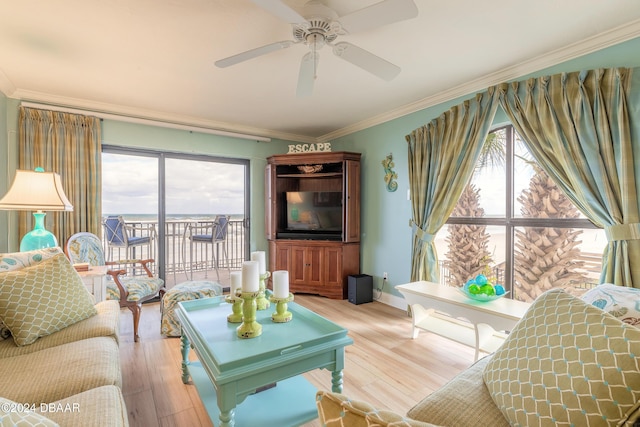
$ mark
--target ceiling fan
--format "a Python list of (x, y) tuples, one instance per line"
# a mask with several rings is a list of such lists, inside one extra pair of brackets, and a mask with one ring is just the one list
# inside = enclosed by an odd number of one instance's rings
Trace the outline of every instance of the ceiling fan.
[(335, 55), (387, 81), (396, 77), (401, 71), (399, 67), (359, 47), (347, 42), (335, 42), (337, 37), (412, 18), (418, 15), (418, 10), (413, 0), (384, 0), (341, 17), (329, 7), (316, 0), (307, 2), (300, 14), (280, 0), (252, 0), (252, 2), (279, 18), (291, 24), (294, 40), (280, 41), (256, 48), (216, 61), (215, 66), (222, 68), (228, 67), (262, 55), (302, 43), (311, 50), (302, 57), (297, 86), (297, 97), (303, 97), (311, 95), (319, 61), (319, 50), (326, 45), (331, 46)]

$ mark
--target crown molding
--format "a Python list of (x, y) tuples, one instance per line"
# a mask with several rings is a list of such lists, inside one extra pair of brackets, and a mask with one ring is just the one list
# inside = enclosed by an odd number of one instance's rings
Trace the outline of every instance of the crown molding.
[(3, 71), (4, 70), (0, 69), (0, 92), (4, 93), (7, 97), (11, 97), (15, 92), (16, 91), (16, 87), (6, 75)]
[(202, 130), (203, 133), (211, 133), (253, 135), (265, 138), (272, 138), (287, 141), (315, 143), (317, 139), (313, 137), (282, 132), (203, 119), (196, 119), (192, 117), (164, 113), (156, 111), (98, 102), (82, 99), (59, 96), (40, 92), (16, 89), (10, 97), (21, 101), (45, 104), (52, 108), (56, 107), (81, 110), (89, 114), (108, 116), (107, 118), (113, 120), (120, 120), (128, 122), (137, 122), (148, 125), (196, 131)]
[(406, 105), (399, 108), (370, 118), (318, 137), (316, 142), (327, 142), (407, 115), (445, 102), (483, 90), (491, 86), (518, 78), (561, 63), (632, 39), (640, 36), (640, 20), (636, 20), (626, 24), (556, 50), (473, 80), (466, 83)]
[(54, 106), (84, 110), (88, 113), (102, 113), (117, 121), (118, 115), (125, 119), (138, 119), (177, 128), (193, 127), (213, 131), (244, 134), (289, 141), (308, 143), (328, 142), (419, 111), (448, 101), (484, 90), (488, 87), (526, 75), (632, 39), (640, 36), (640, 19), (578, 42), (470, 81), (463, 84), (384, 113), (317, 137), (296, 134), (235, 124), (164, 113), (159, 111), (135, 108), (74, 98), (63, 97), (40, 92), (17, 89), (0, 68), (0, 89), (7, 97), (23, 101), (37, 102)]

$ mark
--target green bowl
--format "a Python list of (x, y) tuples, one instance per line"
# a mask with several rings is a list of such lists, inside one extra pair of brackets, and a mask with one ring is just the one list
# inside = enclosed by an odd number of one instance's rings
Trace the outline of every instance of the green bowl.
[(508, 291), (501, 295), (496, 295), (476, 294), (472, 294), (467, 291), (463, 288), (459, 288), (459, 291), (466, 296), (474, 300), (483, 302), (492, 301), (503, 297), (509, 293)]

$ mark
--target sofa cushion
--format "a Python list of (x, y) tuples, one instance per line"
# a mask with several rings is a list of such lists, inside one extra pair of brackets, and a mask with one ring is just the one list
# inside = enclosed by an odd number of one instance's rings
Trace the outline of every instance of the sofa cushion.
[(377, 410), (372, 406), (364, 402), (350, 400), (344, 395), (338, 393), (319, 391), (316, 395), (316, 402), (320, 419), (324, 427), (432, 427), (434, 425), (409, 419), (389, 411), (381, 411)]
[(0, 254), (0, 272), (13, 271), (18, 270), (38, 264), (43, 261), (51, 258), (59, 254), (63, 253), (61, 247), (49, 248), (39, 249), (31, 251), (7, 253)]
[(577, 298), (558, 289), (546, 292), (535, 301), (485, 367), (484, 380), (495, 403), (513, 425), (534, 425), (543, 426), (570, 425), (580, 426), (597, 425), (630, 425), (640, 416), (640, 358), (637, 354), (640, 348), (640, 330), (626, 324)]
[(407, 416), (413, 419), (438, 425), (449, 426), (476, 426), (509, 427), (509, 423), (495, 404), (483, 380), (483, 371), (492, 356), (487, 356), (460, 373), (439, 389), (427, 396), (408, 411)]
[(581, 296), (582, 300), (605, 311), (623, 322), (631, 325), (640, 328), (640, 289), (620, 286), (612, 284), (601, 284), (590, 290)]
[[(55, 247), (23, 252), (5, 253), (0, 255), (0, 272), (13, 271), (37, 264), (58, 254), (62, 253), (61, 247)], [(0, 341), (9, 338), (11, 335), (10, 331), (2, 321), (0, 315)]]
[(51, 420), (44, 416), (33, 411), (36, 405), (25, 406), (24, 404), (11, 401), (11, 400), (0, 397), (0, 426), (23, 426), (46, 427), (59, 427), (59, 424)]
[(11, 332), (17, 345), (29, 345), (40, 337), (48, 335), (96, 314), (96, 310), (92, 302), (91, 297), (79, 276), (64, 254), (57, 254), (51, 258), (32, 266), (17, 270), (0, 273), (0, 317)]
[(36, 411), (45, 415), (51, 420), (62, 426), (95, 427), (117, 427), (128, 426), (128, 415), (121, 391), (116, 385), (98, 387), (49, 404), (37, 406)]
[(98, 337), (110, 337), (119, 342), (120, 314), (120, 307), (118, 301), (101, 301), (95, 305), (97, 314), (44, 337), (40, 338), (33, 343), (27, 346), (17, 346), (13, 340), (0, 341), (0, 360), (3, 358), (27, 354), (53, 347), (89, 338)]
[(54, 402), (94, 388), (106, 385), (122, 386), (119, 347), (115, 340), (108, 337), (97, 337), (74, 342), (24, 355), (0, 359), (0, 391), (3, 396), (16, 402), (40, 404)]

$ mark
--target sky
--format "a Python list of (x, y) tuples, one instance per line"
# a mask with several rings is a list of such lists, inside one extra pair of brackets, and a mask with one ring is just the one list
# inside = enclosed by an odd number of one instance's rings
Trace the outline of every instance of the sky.
[[(166, 163), (166, 193), (167, 215), (178, 214), (244, 214), (244, 177), (245, 165), (167, 158)], [(103, 214), (158, 214), (158, 159), (154, 158), (107, 153), (102, 154)]]

